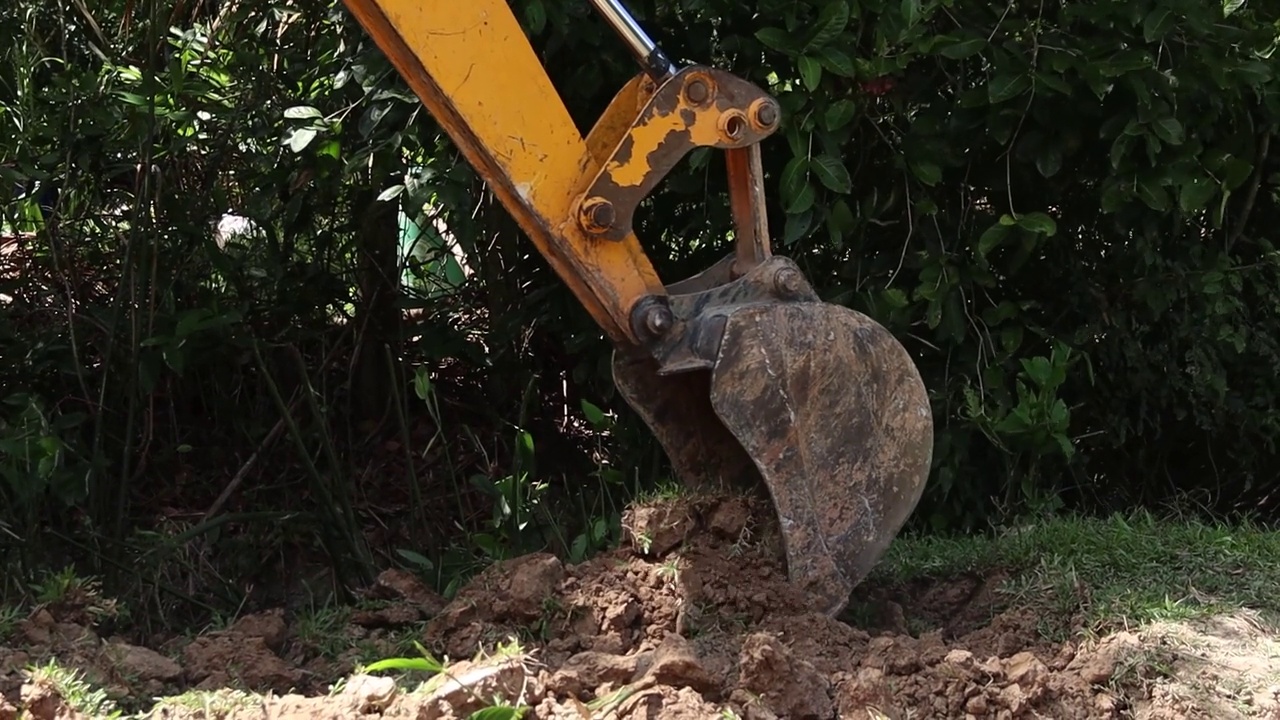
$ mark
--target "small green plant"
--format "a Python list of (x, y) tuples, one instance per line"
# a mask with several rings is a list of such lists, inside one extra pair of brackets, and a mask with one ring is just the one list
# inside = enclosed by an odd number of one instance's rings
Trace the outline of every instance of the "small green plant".
[(635, 539), (642, 553), (648, 555), (652, 547), (653, 539), (651, 533), (647, 531), (644, 531), (636, 534)]
[(94, 687), (84, 680), (79, 671), (63, 667), (55, 660), (50, 660), (45, 664), (31, 668), (28, 672), (30, 682), (38, 685), (43, 684), (53, 688), (69, 707), (82, 714), (96, 719), (113, 720), (123, 717), (123, 713), (109, 697), (104, 689)]
[(80, 577), (73, 566), (65, 566), (60, 570), (53, 572), (47, 573), (39, 580), (32, 584), (31, 589), (38, 604), (45, 605), (78, 599), (78, 596), (90, 596), (96, 592), (97, 586), (94, 581)]
[(15, 605), (9, 605), (5, 606), (0, 606), (0, 643), (12, 636), (16, 629), (19, 622), (23, 615), (23, 610), (21, 606)]
[(155, 718), (166, 717), (166, 708), (179, 708), (200, 713), (199, 717), (209, 718), (230, 717), (238, 711), (246, 711), (260, 706), (261, 699), (252, 693), (232, 688), (223, 688), (215, 690), (192, 690), (176, 696), (161, 698), (152, 709), (148, 716)]
[(304, 612), (300, 613), (295, 624), (295, 632), (299, 642), (317, 652), (320, 656), (331, 659), (339, 656), (349, 648), (351, 639), (345, 631), (351, 612), (351, 608), (339, 606), (312, 607)]
[(677, 556), (672, 556), (663, 562), (657, 570), (657, 574), (669, 583), (675, 583), (678, 579), (681, 568), (681, 559)]
[(444, 672), (445, 664), (433, 656), (420, 642), (414, 641), (413, 646), (418, 652), (418, 657), (399, 657), (383, 659), (369, 664), (361, 669), (362, 672), (370, 673), (390, 671), (427, 673), (433, 675)]
[(102, 597), (101, 582), (95, 577), (81, 577), (73, 566), (65, 566), (61, 570), (45, 573), (43, 577), (31, 584), (30, 589), (36, 604), (43, 606), (58, 606), (84, 611), (95, 623), (108, 618), (121, 619), (126, 618), (129, 614), (127, 606), (115, 599)]
[[(420, 688), (425, 691), (437, 688), (442, 681), (454, 681), (477, 701), (485, 706), (469, 714), (469, 720), (517, 720), (525, 715), (528, 708), (521, 703), (511, 704), (499, 698), (481, 698), (467, 685), (450, 676), (448, 664), (436, 658), (423, 646), (415, 640), (414, 645), (418, 654), (412, 657), (408, 656), (388, 658), (374, 662), (358, 670), (367, 673), (394, 671), (405, 673), (425, 673), (433, 677)], [(524, 653), (518, 642), (511, 640), (496, 647), (492, 657), (500, 659), (521, 657)]]
[[(969, 385), (964, 388), (964, 416), (984, 433), (1005, 456), (1010, 479), (1004, 500), (1007, 511), (1016, 511), (1018, 505), (1047, 513), (1060, 509), (1061, 501), (1055, 489), (1038, 486), (1040, 467), (1046, 459), (1058, 456), (1068, 461), (1074, 456), (1075, 448), (1070, 433), (1071, 411), (1060, 394), (1070, 369), (1079, 358), (1071, 348), (1060, 342), (1055, 343), (1050, 355), (1020, 359), (1020, 371), (1011, 379), (1015, 392), (1009, 393), (1003, 383), (988, 387), (983, 393)], [(993, 365), (987, 374), (989, 378), (1003, 380), (1003, 374)]]

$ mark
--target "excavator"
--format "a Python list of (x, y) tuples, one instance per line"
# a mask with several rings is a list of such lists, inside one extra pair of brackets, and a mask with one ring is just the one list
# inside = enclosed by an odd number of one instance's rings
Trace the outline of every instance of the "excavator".
[[(615, 387), (661, 443), (678, 481), (694, 488), (764, 487), (776, 513), (790, 583), (800, 588), (812, 611), (838, 615), (902, 528), (921, 498), (932, 460), (933, 421), (926, 388), (907, 350), (881, 324), (847, 307), (823, 301), (795, 261), (771, 251), (761, 144), (785, 123), (779, 103), (761, 88), (720, 68), (674, 64), (619, 0), (588, 0), (637, 62), (639, 70), (616, 94), (585, 137), (580, 134), (507, 0), (344, 0), (345, 5), (610, 341)], [(694, 276), (665, 284), (658, 276), (632, 226), (638, 206), (688, 154), (699, 147), (724, 151), (733, 245), (720, 260)]]

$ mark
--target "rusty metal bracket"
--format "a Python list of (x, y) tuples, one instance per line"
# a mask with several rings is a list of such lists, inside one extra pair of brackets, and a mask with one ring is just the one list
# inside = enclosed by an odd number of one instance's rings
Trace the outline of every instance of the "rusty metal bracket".
[(794, 302), (816, 302), (820, 299), (793, 260), (775, 255), (754, 266), (744, 275), (733, 278), (737, 257), (730, 255), (698, 275), (668, 287), (668, 296), (648, 296), (636, 304), (632, 317), (632, 327), (647, 351), (657, 362), (657, 375), (664, 375), (710, 369), (715, 363), (728, 316), (748, 305)]
[(576, 203), (577, 222), (588, 235), (615, 241), (624, 239), (631, 233), (635, 209), (686, 154), (699, 147), (738, 150), (756, 144), (777, 130), (781, 113), (777, 101), (755, 85), (726, 72), (702, 66), (690, 66), (680, 71), (660, 86), (648, 100)]

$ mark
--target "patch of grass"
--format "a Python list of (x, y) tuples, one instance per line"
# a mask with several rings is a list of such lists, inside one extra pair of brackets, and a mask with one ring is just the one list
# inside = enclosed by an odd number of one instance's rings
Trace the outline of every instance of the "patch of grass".
[(672, 501), (691, 496), (693, 494), (690, 488), (672, 479), (664, 479), (656, 483), (654, 487), (637, 492), (634, 502), (635, 505), (643, 505), (656, 502)]
[(0, 606), (0, 641), (4, 641), (13, 636), (17, 629), (18, 624), (22, 618), (24, 613), (23, 608), (18, 605), (7, 605), (5, 606)]
[(1269, 531), (1249, 523), (1229, 524), (1179, 518), (1158, 518), (1147, 511), (1104, 518), (1063, 517), (1048, 519), (988, 536), (950, 537), (907, 537), (898, 539), (868, 579), (877, 584), (893, 585), (925, 578), (941, 579), (965, 573), (988, 574), (999, 569), (1010, 573), (1002, 592), (1015, 604), (1052, 602), (1055, 610), (1082, 614), (1089, 629), (1201, 618), (1246, 608), (1275, 623), (1280, 616), (1280, 532)]
[(352, 639), (346, 631), (353, 608), (337, 606), (320, 606), (299, 614), (294, 625), (294, 631), (299, 642), (322, 657), (332, 660), (338, 657), (352, 645)]
[(67, 706), (79, 713), (94, 718), (104, 718), (112, 720), (123, 717), (123, 713), (110, 699), (105, 690), (94, 687), (84, 680), (79, 671), (61, 666), (53, 659), (44, 664), (30, 669), (30, 682), (35, 685), (51, 687)]
[(215, 690), (194, 690), (175, 696), (159, 699), (147, 717), (163, 717), (167, 715), (166, 710), (180, 708), (201, 712), (203, 717), (210, 718), (228, 717), (238, 710), (247, 710), (261, 705), (261, 698), (251, 693), (241, 690), (226, 688)]

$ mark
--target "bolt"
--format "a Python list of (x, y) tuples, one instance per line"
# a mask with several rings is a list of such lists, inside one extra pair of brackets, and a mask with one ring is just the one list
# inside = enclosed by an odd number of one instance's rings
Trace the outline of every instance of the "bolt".
[(793, 268), (783, 267), (776, 271), (773, 278), (773, 287), (778, 294), (785, 298), (797, 298), (804, 292), (805, 282), (801, 274)]
[(698, 79), (692, 79), (685, 88), (685, 93), (686, 97), (691, 103), (699, 105), (707, 101), (709, 94), (709, 89), (705, 81)]
[(774, 126), (778, 119), (778, 109), (775, 103), (771, 102), (764, 102), (757, 107), (755, 111), (755, 117), (756, 123), (765, 128)]
[(599, 233), (610, 229), (616, 221), (616, 212), (611, 202), (604, 198), (592, 197), (582, 203), (580, 214), (581, 223), (588, 232)]
[(644, 311), (644, 328), (654, 336), (659, 336), (663, 335), (671, 329), (674, 319), (672, 312), (666, 305), (654, 305)]

